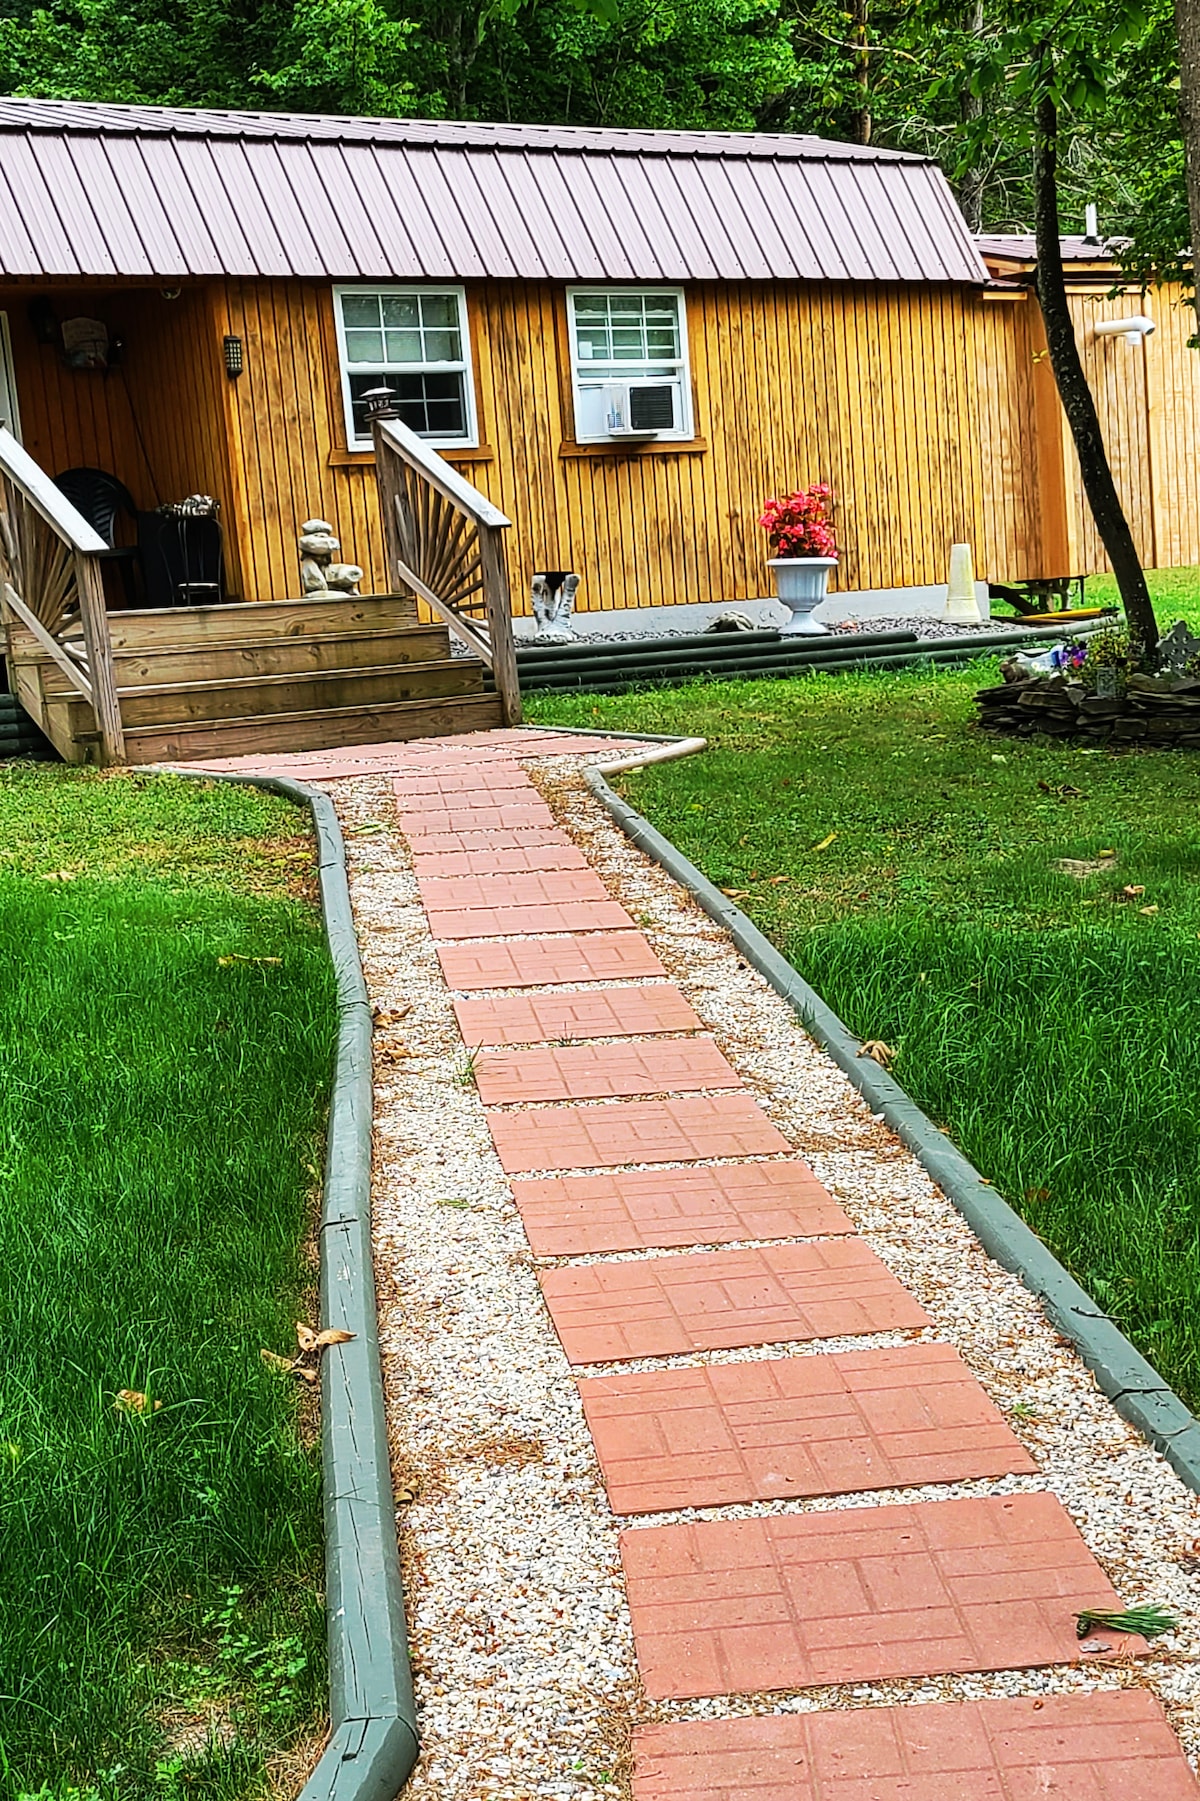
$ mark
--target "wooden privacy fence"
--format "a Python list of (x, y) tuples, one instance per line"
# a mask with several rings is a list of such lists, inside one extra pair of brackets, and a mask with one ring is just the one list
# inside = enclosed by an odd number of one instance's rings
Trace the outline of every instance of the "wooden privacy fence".
[[(13, 622), (24, 627), (93, 709), (104, 765), (124, 763), (125, 747), (99, 558), (106, 544), (8, 430), (0, 426), (0, 615), (6, 648), (11, 657)], [(82, 647), (75, 632), (82, 629)]]
[(513, 635), (511, 602), (502, 534), (512, 522), (400, 420), (376, 417), (373, 422), (377, 481), (390, 573), (424, 602), (492, 672), (505, 725), (520, 724), (521, 704)]

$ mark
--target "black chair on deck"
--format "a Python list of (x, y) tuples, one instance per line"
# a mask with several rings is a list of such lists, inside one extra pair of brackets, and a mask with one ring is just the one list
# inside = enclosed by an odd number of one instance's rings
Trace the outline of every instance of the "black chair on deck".
[(118, 478), (101, 469), (84, 466), (66, 470), (54, 478), (55, 485), (105, 542), (107, 548), (98, 554), (99, 560), (116, 563), (119, 568), (127, 606), (131, 608), (138, 606), (137, 586), (133, 570), (140, 559), (136, 544), (116, 544), (116, 528), (122, 513), (136, 522), (138, 515), (132, 495)]

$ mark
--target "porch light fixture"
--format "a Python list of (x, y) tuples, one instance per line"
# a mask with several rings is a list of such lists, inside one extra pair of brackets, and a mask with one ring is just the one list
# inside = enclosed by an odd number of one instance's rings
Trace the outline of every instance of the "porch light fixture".
[(243, 341), (238, 335), (225, 335), (223, 341), (224, 361), (227, 377), (234, 378), (240, 376), (244, 368)]
[(1155, 320), (1143, 315), (1132, 315), (1121, 318), (1102, 321), (1094, 327), (1094, 337), (1121, 336), (1128, 345), (1135, 347), (1156, 330)]

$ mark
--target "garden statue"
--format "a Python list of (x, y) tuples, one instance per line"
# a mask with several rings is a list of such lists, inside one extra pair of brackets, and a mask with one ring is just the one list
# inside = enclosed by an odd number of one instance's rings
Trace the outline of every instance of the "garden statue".
[(1184, 621), (1177, 621), (1160, 641), (1157, 647), (1156, 663), (1159, 674), (1178, 677), (1193, 676), (1200, 665), (1200, 640), (1190, 634)]
[(334, 554), (340, 550), (340, 542), (333, 534), (332, 524), (322, 519), (310, 519), (302, 525), (299, 540), (302, 588), (305, 595), (319, 595), (333, 592), (357, 594), (364, 572), (358, 565), (333, 561)]
[(532, 580), (531, 603), (537, 627), (535, 641), (552, 644), (572, 642), (574, 637), (570, 622), (575, 598), (580, 582), (580, 576), (574, 572), (546, 571), (535, 573)]

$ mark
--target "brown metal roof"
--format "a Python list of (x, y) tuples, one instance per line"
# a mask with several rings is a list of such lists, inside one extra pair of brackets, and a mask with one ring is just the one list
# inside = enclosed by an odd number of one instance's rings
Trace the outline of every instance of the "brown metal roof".
[[(1033, 234), (1018, 234), (984, 233), (977, 236), (975, 241), (983, 257), (988, 261), (1034, 265), (1037, 259), (1036, 241)], [(1100, 239), (1077, 235), (1060, 237), (1060, 251), (1065, 264), (1080, 263), (1113, 264), (1116, 260), (1116, 254), (1127, 246), (1129, 240), (1125, 238), (1110, 238)]]
[(520, 125), (311, 117), (0, 98), (0, 274), (44, 276), (296, 275), (340, 279), (507, 278), (636, 281), (783, 279), (984, 283), (988, 274), (940, 168), (920, 157), (806, 137), (762, 134), (624, 131)]

